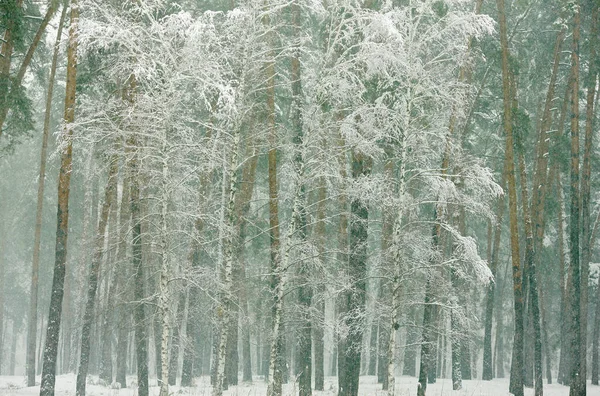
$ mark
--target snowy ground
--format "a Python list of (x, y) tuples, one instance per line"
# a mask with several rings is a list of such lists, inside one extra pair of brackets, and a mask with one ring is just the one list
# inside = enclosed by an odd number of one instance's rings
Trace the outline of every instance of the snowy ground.
[[(508, 396), (508, 379), (497, 379), (490, 382), (477, 380), (463, 381), (463, 389), (459, 391), (452, 391), (451, 380), (443, 379), (434, 384), (428, 385), (427, 396)], [(25, 378), (21, 376), (0, 376), (0, 396), (34, 396), (39, 394), (39, 386), (33, 387), (25, 387)], [(137, 390), (133, 386), (136, 377), (128, 377), (129, 388), (117, 389), (100, 385), (87, 383), (87, 396), (137, 396)], [(266, 395), (266, 384), (258, 377), (253, 384), (243, 384), (235, 386), (224, 392), (224, 396), (259, 396)], [(196, 379), (196, 386), (191, 388), (170, 387), (170, 394), (174, 396), (210, 396), (211, 390), (208, 377)], [(68, 396), (75, 395), (75, 374), (57, 376), (56, 387), (56, 396)], [(365, 376), (360, 378), (360, 395), (381, 396), (385, 394), (376, 382), (376, 377)], [(396, 396), (415, 396), (417, 379), (412, 377), (398, 377), (396, 387)], [(544, 385), (544, 396), (568, 396), (570, 388), (557, 384)], [(313, 396), (336, 396), (337, 382), (335, 377), (327, 377), (324, 392), (313, 392)], [(295, 384), (291, 383), (284, 386), (284, 396), (297, 395)], [(588, 383), (588, 396), (600, 396), (600, 386), (593, 386)], [(151, 386), (151, 396), (158, 396), (158, 387)], [(533, 389), (525, 389), (525, 396), (533, 395)], [(151, 385), (156, 385), (156, 381), (151, 381)]]

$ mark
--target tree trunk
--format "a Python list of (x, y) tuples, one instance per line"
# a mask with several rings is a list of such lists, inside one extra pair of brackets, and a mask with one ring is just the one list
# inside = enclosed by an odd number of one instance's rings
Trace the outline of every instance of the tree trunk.
[(595, 302), (595, 307), (594, 326), (592, 336), (592, 379), (591, 381), (593, 385), (599, 385), (599, 355), (600, 333), (600, 278), (597, 287), (597, 292)]
[[(349, 254), (348, 247), (348, 199), (346, 191), (347, 175), (347, 169), (346, 146), (344, 139), (338, 128), (338, 154), (337, 156), (342, 186), (338, 197), (339, 211), (338, 254), (337, 256), (338, 264), (343, 270), (348, 267)], [(335, 357), (332, 366), (332, 376), (337, 374), (338, 380), (338, 389), (342, 389), (343, 384), (345, 384), (346, 367), (345, 364), (346, 357), (344, 353), (346, 341), (341, 336), (336, 328), (335, 337)], [(342, 320), (348, 309), (343, 293), (336, 303), (336, 322)], [(337, 120), (340, 121), (344, 118), (341, 113), (336, 115)]]
[[(291, 6), (293, 28), (295, 41), (291, 63), (291, 86), (292, 90), (291, 119), (293, 129), (295, 134), (293, 139), (294, 149), (294, 155), (293, 164), (296, 181), (295, 192), (295, 207), (293, 208), (292, 229), (293, 234), (290, 234), (290, 242), (296, 240), (300, 250), (298, 253), (300, 258), (298, 270), (298, 302), (300, 309), (301, 320), (298, 331), (296, 369), (298, 377), (299, 396), (312, 396), (312, 333), (311, 306), (313, 295), (313, 288), (310, 282), (310, 270), (309, 265), (306, 261), (307, 222), (306, 197), (306, 188), (304, 180), (304, 164), (303, 153), (304, 149), (303, 96), (301, 65), (301, 50), (299, 42), (301, 36), (302, 10), (298, 2), (294, 2)], [(288, 252), (292, 247), (292, 242), (286, 248)]]
[[(272, 321), (271, 344), (269, 362), (269, 379), (267, 391), (267, 396), (280, 396), (282, 392), (283, 372), (286, 368), (282, 364), (283, 356), (282, 352), (283, 340), (281, 329), (283, 309), (284, 281), (284, 275), (282, 265), (280, 241), (277, 174), (277, 143), (275, 103), (275, 55), (272, 49), (265, 68), (267, 83), (266, 92), (268, 140), (269, 149), (268, 154), (269, 213), (270, 258), (271, 270), (270, 289), (273, 301), (272, 312)], [(263, 20), (265, 27), (270, 27), (270, 15), (266, 14)]]
[[(490, 269), (495, 280), (489, 284), (487, 288), (486, 305), (486, 314), (485, 321), (482, 378), (484, 380), (492, 380), (494, 376), (492, 365), (492, 325), (494, 301), (497, 284), (497, 273), (499, 253), (503, 218), (506, 205), (504, 196), (500, 196), (497, 201), (498, 205), (496, 216), (495, 230), (490, 263)], [(507, 163), (504, 161), (501, 186), (504, 189), (506, 185), (506, 175)], [(497, 312), (497, 315), (501, 315), (503, 312)]]
[(72, 168), (72, 137), (73, 133), (72, 124), (74, 120), (76, 85), (77, 59), (77, 30), (79, 15), (79, 8), (77, 0), (73, 0), (71, 7), (71, 24), (69, 34), (69, 42), (67, 50), (67, 72), (64, 120), (65, 125), (62, 134), (67, 146), (62, 150), (58, 190), (57, 228), (56, 237), (55, 262), (47, 330), (44, 352), (44, 358), (40, 391), (40, 396), (54, 396), (56, 366), (64, 290), (64, 282), (66, 270), (68, 230), (69, 197)]
[(508, 185), (511, 251), (513, 274), (514, 308), (515, 314), (515, 328), (511, 371), (510, 392), (517, 396), (523, 396), (524, 392), (523, 385), (523, 308), (522, 273), (520, 260), (517, 211), (517, 198), (514, 163), (514, 151), (512, 123), (513, 122), (512, 109), (513, 101), (511, 97), (509, 62), (509, 53), (504, 0), (497, 0), (502, 58), (502, 79), (504, 110), (503, 124), (506, 136), (505, 154), (507, 163), (507, 181)]
[(111, 207), (116, 199), (116, 192), (118, 164), (118, 160), (115, 155), (111, 160), (104, 196), (95, 242), (94, 250), (88, 282), (87, 302), (83, 319), (79, 365), (76, 386), (76, 392), (77, 396), (85, 396), (86, 390), (86, 381), (89, 367), (92, 323), (95, 317), (95, 305), (100, 266), (104, 252), (105, 236)]
[(171, 324), (170, 306), (171, 304), (171, 291), (169, 286), (169, 282), (171, 277), (171, 264), (169, 254), (170, 251), (168, 223), (168, 207), (170, 200), (170, 187), (168, 181), (170, 176), (168, 152), (171, 150), (168, 146), (168, 134), (166, 128), (162, 134), (161, 152), (160, 150), (162, 173), (160, 191), (161, 196), (160, 201), (160, 208), (159, 223), (160, 231), (159, 254), (160, 266), (159, 289), (159, 299), (158, 297), (161, 324), (160, 328), (161, 332), (160, 354), (161, 370), (160, 392), (158, 396), (168, 396), (169, 374), (169, 340)]
[(594, 122), (594, 109), (598, 64), (596, 49), (599, 31), (599, 14), (597, 2), (591, 2), (592, 9), (591, 16), (592, 22), (589, 41), (590, 55), (589, 71), (586, 83), (587, 89), (586, 119), (584, 143), (584, 149), (581, 180), (580, 202), (581, 206), (581, 297), (580, 331), (581, 333), (580, 348), (581, 353), (580, 376), (582, 382), (579, 386), (585, 394), (585, 384), (587, 377), (587, 342), (588, 320), (588, 287), (591, 253), (591, 242), (590, 205), (591, 195), (590, 188), (593, 132)]
[(125, 265), (127, 256), (126, 252), (128, 241), (127, 235), (130, 226), (129, 193), (129, 181), (127, 175), (123, 179), (119, 218), (119, 236), (118, 255), (117, 259), (120, 267), (118, 270), (117, 285), (117, 294), (121, 295), (121, 300), (118, 305), (117, 356), (116, 378), (115, 381), (120, 384), (123, 389), (127, 386), (126, 382), (127, 364), (126, 365), (128, 345), (130, 320), (131, 313), (129, 308), (129, 304), (131, 300), (131, 295), (127, 281), (130, 273)]
[[(127, 149), (131, 152), (127, 164), (130, 191), (129, 191), (132, 232), (132, 261), (134, 285), (134, 324), (135, 334), (134, 338), (136, 355), (138, 392), (138, 396), (148, 396), (149, 392), (148, 379), (148, 344), (146, 316), (144, 300), (145, 296), (144, 286), (145, 282), (144, 277), (142, 221), (140, 191), (139, 149), (140, 150), (135, 132), (132, 132), (127, 141)], [(125, 95), (130, 104), (134, 105), (137, 82), (135, 76), (131, 74), (125, 90)]]
[(524, 147), (524, 143), (518, 134), (516, 140), (517, 145), (520, 149), (518, 155), (518, 160), (521, 184), (521, 195), (525, 234), (526, 234), (525, 269), (526, 274), (525, 277), (529, 282), (529, 294), (533, 328), (534, 334), (534, 367), (535, 389), (535, 396), (543, 396), (542, 349), (541, 341), (542, 341), (540, 322), (539, 299), (538, 295), (533, 233), (533, 227), (529, 210), (529, 205), (526, 172), (525, 174)]
[(235, 205), (237, 190), (237, 182), (236, 171), (238, 163), (238, 147), (240, 140), (240, 132), (238, 129), (234, 134), (234, 139), (232, 143), (232, 151), (230, 155), (230, 165), (228, 171), (223, 179), (223, 183), (228, 183), (229, 189), (229, 197), (225, 211), (223, 228), (224, 232), (223, 237), (223, 267), (220, 271), (222, 284), (217, 312), (220, 333), (217, 354), (217, 372), (216, 383), (213, 389), (212, 396), (221, 396), (224, 389), (227, 346), (232, 315), (233, 268), (233, 264), (235, 249), (235, 238), (230, 228), (235, 222)]
[[(324, 369), (324, 339), (325, 317), (325, 303), (322, 296), (316, 303), (319, 320), (313, 324), (314, 348), (315, 374), (315, 391), (324, 391), (324, 380), (325, 376)], [(321, 265), (325, 268), (326, 263), (325, 260), (326, 226), (325, 220), (326, 218), (326, 202), (327, 198), (326, 181), (322, 176), (319, 181), (316, 215), (316, 219), (317, 223), (315, 229), (317, 244), (317, 249)], [(322, 289), (319, 291), (324, 294), (325, 290)]]
[(57, 36), (54, 48), (50, 71), (46, 101), (45, 114), (43, 129), (42, 143), (38, 184), (36, 215), (33, 255), (32, 272), (29, 307), (26, 363), (27, 387), (35, 386), (35, 359), (37, 331), (38, 289), (39, 265), (42, 221), (44, 194), (48, 140), (52, 107), (53, 92), (61, 37), (67, 10), (66, 4), (64, 4), (57, 31)]
[[(343, 396), (358, 396), (361, 355), (361, 349), (363, 337), (362, 315), (365, 309), (366, 293), (366, 278), (367, 274), (366, 267), (368, 227), (368, 209), (366, 205), (360, 198), (356, 197), (351, 202), (350, 241), (349, 239), (350, 251), (348, 265), (348, 273), (351, 289), (345, 293), (344, 298), (347, 311), (344, 320), (348, 330), (348, 334), (342, 348), (337, 352), (344, 356), (344, 367), (338, 367), (344, 370), (343, 380), (340, 384), (338, 395)], [(354, 151), (352, 155), (352, 176), (355, 180), (369, 175), (371, 171), (371, 159), (360, 152)]]
[(179, 358), (179, 354), (181, 349), (181, 340), (182, 340), (180, 328), (182, 327), (184, 321), (185, 301), (185, 293), (181, 293), (177, 308), (177, 313), (175, 319), (175, 323), (173, 327), (173, 333), (171, 341), (170, 354), (170, 364), (169, 369), (168, 384), (173, 386), (176, 385)]
[(579, 251), (580, 247), (580, 198), (579, 143), (579, 61), (580, 11), (579, 1), (575, 0), (573, 23), (573, 41), (571, 54), (572, 68), (572, 92), (570, 97), (571, 107), (571, 158), (570, 165), (571, 175), (570, 192), (571, 196), (570, 211), (570, 231), (569, 235), (570, 245), (570, 263), (573, 286), (571, 291), (571, 346), (570, 396), (584, 396), (586, 391), (581, 365), (582, 357), (586, 352), (582, 350), (581, 335), (581, 272)]

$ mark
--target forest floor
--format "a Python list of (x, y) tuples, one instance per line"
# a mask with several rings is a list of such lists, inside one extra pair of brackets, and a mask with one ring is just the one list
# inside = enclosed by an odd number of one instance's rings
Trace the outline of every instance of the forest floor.
[[(508, 379), (496, 379), (492, 381), (472, 380), (463, 380), (463, 389), (453, 392), (451, 380), (447, 379), (440, 379), (437, 383), (428, 385), (426, 396), (508, 396)], [(25, 378), (21, 376), (0, 376), (0, 396), (37, 396), (39, 392), (39, 385), (35, 387), (25, 387)], [(135, 376), (128, 377), (129, 388), (115, 389), (94, 383), (94, 378), (87, 384), (87, 396), (137, 396), (137, 389), (132, 386), (135, 382)], [(261, 379), (257, 378), (252, 384), (244, 383), (238, 386), (234, 386), (224, 392), (224, 396), (259, 396), (266, 395), (266, 383)], [(196, 378), (196, 386), (189, 388), (182, 388), (175, 386), (169, 387), (170, 394), (174, 396), (210, 396), (211, 390), (208, 377)], [(55, 396), (70, 396), (75, 395), (75, 374), (57, 376)], [(381, 389), (381, 385), (377, 384), (376, 377), (370, 376), (361, 376), (359, 394), (366, 396), (382, 396), (386, 394)], [(416, 377), (397, 377), (396, 390), (396, 396), (416, 396), (417, 381)], [(568, 396), (569, 388), (559, 384), (545, 385), (544, 384), (544, 396)], [(335, 377), (327, 377), (325, 384), (325, 391), (319, 392), (313, 392), (313, 396), (336, 396), (337, 386), (337, 381)], [(284, 396), (290, 396), (297, 395), (297, 389), (294, 383), (284, 384)], [(587, 396), (600, 396), (600, 386), (593, 386), (588, 382)], [(150, 382), (151, 388), (150, 396), (156, 396), (160, 392), (155, 380)], [(530, 388), (525, 388), (525, 396), (532, 396), (535, 392)]]

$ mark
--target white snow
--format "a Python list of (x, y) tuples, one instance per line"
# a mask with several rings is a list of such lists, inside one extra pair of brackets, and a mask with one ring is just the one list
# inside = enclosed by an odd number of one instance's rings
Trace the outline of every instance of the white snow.
[[(496, 379), (492, 381), (472, 380), (463, 380), (463, 389), (453, 392), (451, 380), (447, 379), (440, 379), (434, 384), (428, 384), (426, 396), (509, 396), (508, 387), (509, 383), (508, 379)], [(37, 396), (39, 392), (39, 385), (35, 387), (25, 387), (25, 376), (0, 376), (0, 396)], [(109, 386), (97, 385), (97, 378), (92, 377), (91, 383), (87, 385), (86, 392), (87, 396), (137, 396), (137, 388), (131, 386), (135, 381), (135, 376), (128, 376), (127, 380), (130, 388), (114, 389)], [(177, 386), (169, 386), (169, 394), (176, 396), (210, 396), (211, 392), (209, 377), (196, 378), (195, 386), (190, 388), (181, 388)], [(257, 396), (266, 395), (266, 383), (257, 376), (252, 384), (243, 383), (224, 392), (224, 396)], [(68, 396), (75, 395), (75, 374), (57, 376), (55, 396)], [(361, 376), (359, 394), (366, 396), (383, 396), (387, 394), (381, 390), (381, 385), (377, 384), (376, 377), (370, 376)], [(417, 378), (404, 376), (396, 378), (396, 396), (416, 396)], [(313, 396), (337, 396), (337, 378), (328, 376), (325, 381), (325, 392), (313, 392)], [(560, 384), (544, 385), (544, 396), (568, 396), (569, 388)], [(292, 396), (297, 394), (298, 390), (294, 383), (290, 382), (284, 386), (284, 396)], [(600, 396), (600, 386), (593, 386), (588, 381), (587, 396)], [(150, 396), (157, 396), (160, 388), (156, 386), (156, 380), (151, 380)], [(532, 396), (535, 391), (531, 388), (525, 388), (525, 396)]]

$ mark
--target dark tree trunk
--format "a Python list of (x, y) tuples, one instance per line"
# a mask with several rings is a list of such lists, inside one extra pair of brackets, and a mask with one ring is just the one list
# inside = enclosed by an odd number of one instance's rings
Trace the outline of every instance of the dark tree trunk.
[[(487, 288), (484, 338), (483, 361), (482, 380), (492, 380), (494, 376), (492, 366), (492, 327), (493, 311), (495, 300), (495, 293), (497, 285), (497, 272), (503, 217), (506, 205), (504, 195), (498, 199), (498, 206), (496, 216), (496, 224), (492, 249), (490, 265), (490, 269), (494, 277), (495, 281), (490, 283)], [(506, 170), (506, 162), (505, 162), (502, 179), (501, 187), (505, 188)], [(502, 315), (502, 312), (497, 312), (496, 315)], [(498, 328), (495, 335), (498, 336)]]
[[(65, 1), (61, 15), (57, 31), (57, 38), (55, 43), (50, 71), (46, 101), (40, 164), (40, 170), (39, 174), (36, 217), (33, 256), (28, 325), (26, 364), (27, 386), (35, 386), (36, 345), (37, 331), (38, 305), (38, 289), (39, 263), (42, 223), (42, 216), (44, 195), (48, 138), (50, 131), (50, 121), (55, 78), (58, 60), (59, 45), (67, 12), (67, 5)], [(2, 322), (0, 319), (0, 327)]]
[(57, 222), (54, 272), (51, 293), (49, 315), (44, 352), (40, 396), (54, 396), (56, 367), (62, 310), (62, 303), (64, 292), (64, 283), (66, 268), (68, 231), (70, 182), (72, 171), (72, 124), (74, 120), (77, 64), (77, 30), (79, 15), (79, 9), (77, 0), (73, 0), (71, 6), (71, 24), (69, 34), (69, 44), (67, 50), (67, 75), (64, 120), (66, 126), (63, 130), (64, 139), (69, 142), (61, 154), (61, 163), (59, 176)]
[(570, 248), (570, 266), (573, 286), (570, 290), (571, 315), (570, 332), (571, 339), (570, 348), (571, 352), (570, 389), (570, 396), (585, 396), (586, 390), (581, 366), (582, 356), (586, 352), (582, 350), (581, 323), (581, 287), (580, 244), (580, 195), (579, 144), (579, 54), (580, 20), (580, 10), (579, 1), (575, 0), (573, 27), (573, 42), (571, 54), (572, 68), (572, 92), (570, 97), (571, 107), (571, 155), (570, 166), (571, 174), (570, 193), (571, 197), (570, 208), (570, 230), (569, 234)]
[[(357, 396), (358, 393), (363, 335), (363, 324), (361, 318), (365, 308), (366, 288), (366, 270), (368, 223), (368, 209), (365, 203), (359, 198), (354, 198), (351, 203), (350, 240), (350, 250), (348, 266), (348, 273), (352, 287), (343, 297), (347, 309), (344, 321), (349, 330), (348, 335), (338, 351), (338, 355), (343, 355), (344, 365), (339, 366), (338, 371), (343, 370), (343, 374), (338, 394), (342, 396)], [(353, 152), (352, 165), (352, 175), (355, 180), (370, 174), (371, 168), (371, 159), (359, 152)]]
[(517, 396), (523, 396), (524, 392), (523, 385), (523, 307), (522, 272), (520, 260), (517, 211), (517, 198), (514, 163), (514, 146), (512, 124), (513, 120), (512, 111), (513, 102), (510, 85), (511, 75), (509, 69), (509, 51), (504, 0), (497, 0), (502, 58), (502, 79), (504, 112), (503, 119), (504, 128), (506, 136), (505, 153), (507, 164), (507, 181), (508, 185), (511, 251), (513, 274), (515, 325), (511, 371), (510, 392)]
[[(325, 315), (325, 303), (322, 297), (315, 302), (318, 314), (318, 320), (312, 324), (314, 341), (315, 382), (315, 390), (320, 391), (324, 391), (324, 380), (325, 376), (324, 365), (324, 337)], [(327, 197), (326, 184), (326, 180), (322, 177), (319, 181), (318, 193), (317, 212), (316, 214), (317, 222), (315, 230), (318, 246), (317, 248), (321, 264), (324, 269), (326, 264), (325, 260), (326, 226), (325, 222), (326, 214), (326, 201)], [(322, 295), (324, 290), (320, 289)]]
[(80, 355), (76, 389), (77, 396), (84, 396), (86, 392), (86, 382), (90, 360), (91, 336), (92, 326), (95, 316), (96, 297), (97, 291), (100, 266), (104, 252), (105, 236), (107, 226), (111, 207), (116, 198), (116, 188), (118, 165), (118, 160), (115, 155), (111, 160), (107, 183), (105, 189), (103, 202), (94, 247), (94, 251), (88, 281), (87, 300), (82, 325)]

